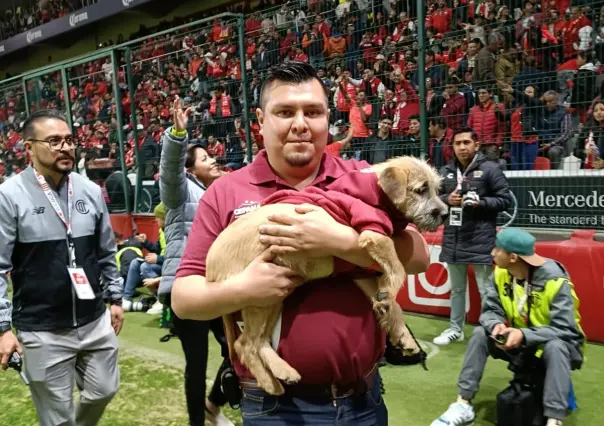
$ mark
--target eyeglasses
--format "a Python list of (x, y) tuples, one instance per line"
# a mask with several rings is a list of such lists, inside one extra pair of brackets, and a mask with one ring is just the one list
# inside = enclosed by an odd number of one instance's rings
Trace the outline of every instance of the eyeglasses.
[(61, 150), (66, 143), (70, 147), (75, 147), (77, 144), (77, 139), (72, 136), (60, 137), (51, 137), (44, 140), (34, 139), (29, 139), (30, 141), (47, 143), (51, 149), (56, 150)]

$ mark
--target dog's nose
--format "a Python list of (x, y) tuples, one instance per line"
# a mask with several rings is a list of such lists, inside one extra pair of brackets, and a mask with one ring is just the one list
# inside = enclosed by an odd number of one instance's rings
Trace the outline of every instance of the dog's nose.
[(448, 209), (444, 209), (436, 208), (432, 210), (431, 214), (433, 217), (438, 219), (439, 218), (443, 220), (443, 221), (448, 217), (449, 213), (448, 214)]
[(437, 218), (443, 215), (441, 209), (436, 208), (431, 211), (431, 215), (436, 218)]

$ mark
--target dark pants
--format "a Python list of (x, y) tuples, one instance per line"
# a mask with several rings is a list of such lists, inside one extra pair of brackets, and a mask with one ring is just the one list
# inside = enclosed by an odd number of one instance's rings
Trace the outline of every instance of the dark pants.
[(533, 170), (538, 151), (538, 147), (537, 142), (530, 143), (522, 142), (513, 142), (510, 144), (511, 152), (511, 170)]
[(227, 400), (221, 389), (221, 376), (223, 371), (228, 365), (228, 349), (221, 318), (210, 321), (183, 320), (174, 315), (174, 325), (175, 333), (179, 337), (185, 356), (186, 363), (185, 374), (185, 392), (190, 426), (203, 426), (205, 421), (206, 377), (208, 354), (208, 334), (210, 329), (221, 346), (221, 353), (224, 359), (218, 371), (208, 399), (215, 405), (220, 407), (226, 404)]
[[(559, 339), (554, 339), (547, 342), (543, 347), (543, 354), (541, 359), (545, 372), (544, 392), (543, 397), (544, 415), (548, 418), (563, 420), (565, 418), (571, 381), (571, 369), (574, 364), (579, 365), (582, 360), (581, 355), (575, 347), (570, 344)], [(483, 327), (477, 326), (474, 331), (468, 343), (463, 366), (458, 382), (459, 395), (466, 400), (471, 400), (478, 390), (489, 355), (494, 358), (516, 363), (522, 355), (520, 350), (508, 352), (497, 347)]]
[(275, 426), (298, 425), (329, 426), (388, 426), (388, 413), (380, 391), (381, 377), (377, 375), (372, 389), (368, 392), (359, 396), (344, 398), (333, 401), (312, 401), (304, 399), (290, 397), (286, 395), (280, 396), (274, 396), (259, 390), (244, 390), (241, 405), (241, 410), (244, 426)]
[(559, 170), (564, 154), (564, 148), (557, 146), (552, 146), (544, 153), (550, 161), (551, 170)]

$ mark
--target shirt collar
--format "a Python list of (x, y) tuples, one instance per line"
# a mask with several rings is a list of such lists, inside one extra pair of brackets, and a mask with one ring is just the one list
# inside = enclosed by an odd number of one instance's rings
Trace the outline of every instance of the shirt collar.
[[(291, 185), (277, 176), (269, 163), (266, 150), (261, 150), (253, 161), (249, 166), (250, 182), (255, 185), (261, 185), (266, 183), (273, 182), (284, 186), (291, 187)], [(333, 180), (341, 175), (335, 159), (330, 155), (324, 152), (319, 167), (319, 172), (310, 186), (313, 186), (329, 179)]]

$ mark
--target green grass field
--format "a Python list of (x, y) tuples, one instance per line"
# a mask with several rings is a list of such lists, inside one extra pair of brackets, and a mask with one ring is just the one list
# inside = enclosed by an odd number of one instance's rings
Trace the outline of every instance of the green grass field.
[[(122, 349), (120, 359), (122, 381), (120, 391), (108, 408), (101, 424), (108, 426), (178, 426), (187, 424), (182, 375), (184, 360), (178, 339), (172, 339), (165, 344), (158, 341), (166, 332), (157, 328), (158, 319), (142, 313), (128, 313), (126, 317), (125, 327), (120, 337)], [(456, 381), (464, 354), (465, 344), (459, 343), (442, 348), (429, 359), (427, 372), (418, 366), (406, 367), (389, 366), (381, 369), (386, 388), (386, 400), (389, 412), (390, 426), (428, 426), (456, 397)], [(573, 382), (580, 409), (568, 418), (565, 425), (576, 426), (597, 426), (602, 424), (601, 414), (602, 388), (604, 381), (604, 346), (590, 345), (587, 352), (588, 359), (583, 369), (573, 373)], [(28, 390), (13, 370), (0, 375), (0, 387), (3, 407), (0, 411), (0, 426), (32, 426), (36, 424), (35, 412)], [(477, 410), (476, 426), (495, 425), (495, 395), (507, 385), (510, 375), (503, 362), (490, 361), (483, 379), (481, 389), (474, 402)], [(447, 326), (443, 320), (412, 316), (408, 316), (409, 323), (420, 340), (429, 341)], [(211, 345), (208, 375), (211, 381), (220, 361), (218, 347), (211, 336)], [(239, 413), (226, 409), (227, 414), (236, 424), (240, 425)], [(470, 335), (472, 327), (467, 327), (466, 334)]]

